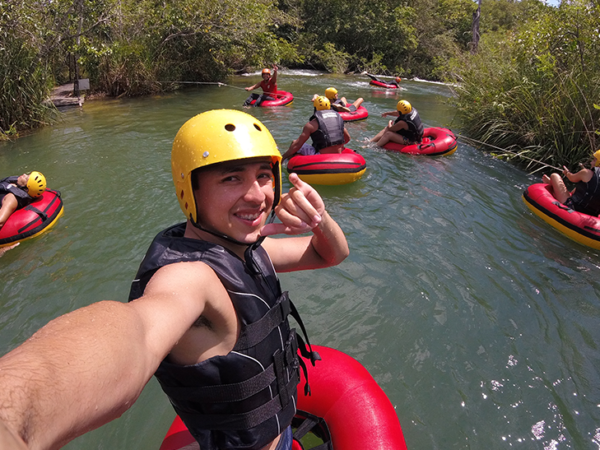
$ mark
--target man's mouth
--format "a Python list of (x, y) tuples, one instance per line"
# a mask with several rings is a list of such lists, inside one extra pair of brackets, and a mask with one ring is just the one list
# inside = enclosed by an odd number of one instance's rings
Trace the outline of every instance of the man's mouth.
[(241, 219), (244, 220), (250, 221), (252, 222), (256, 220), (262, 215), (262, 211), (256, 211), (258, 212), (248, 213), (237, 213), (236, 216)]

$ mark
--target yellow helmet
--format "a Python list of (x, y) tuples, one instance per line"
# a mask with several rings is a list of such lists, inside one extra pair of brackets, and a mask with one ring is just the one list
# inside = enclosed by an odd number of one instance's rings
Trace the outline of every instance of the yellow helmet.
[(228, 161), (259, 157), (271, 157), (275, 182), (275, 195), (273, 207), (277, 206), (281, 198), (281, 155), (271, 134), (263, 124), (252, 116), (241, 111), (224, 109), (204, 112), (190, 119), (180, 128), (173, 142), (171, 157), (172, 174), (178, 200), (181, 208), (186, 217), (196, 223), (198, 219), (195, 198), (192, 186), (192, 172), (199, 168)]
[(326, 98), (330, 100), (334, 100), (336, 95), (338, 94), (338, 92), (334, 87), (330, 87), (325, 90), (325, 94)]
[(600, 150), (597, 150), (593, 155), (595, 158), (595, 167), (596, 167), (600, 166)]
[(323, 96), (319, 96), (314, 100), (313, 104), (317, 111), (326, 110), (330, 109), (330, 100)]
[(32, 171), (29, 176), (26, 187), (29, 195), (34, 198), (40, 197), (46, 189), (47, 184), (44, 175), (41, 173), (36, 171)]
[(397, 111), (404, 115), (409, 113), (413, 110), (411, 105), (408, 101), (404, 100), (400, 100), (397, 104)]

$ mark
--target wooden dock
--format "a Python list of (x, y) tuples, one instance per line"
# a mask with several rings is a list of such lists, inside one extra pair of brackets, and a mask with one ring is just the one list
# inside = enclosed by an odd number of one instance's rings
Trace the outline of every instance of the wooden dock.
[(57, 107), (63, 107), (82, 106), (84, 102), (84, 95), (80, 92), (80, 97), (73, 97), (73, 83), (69, 83), (56, 87), (53, 89), (50, 97), (50, 101)]

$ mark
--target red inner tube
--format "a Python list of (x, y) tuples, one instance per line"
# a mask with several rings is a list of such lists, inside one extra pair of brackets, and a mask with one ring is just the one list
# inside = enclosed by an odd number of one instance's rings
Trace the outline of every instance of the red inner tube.
[(438, 155), (442, 155), (456, 149), (457, 145), (457, 139), (451, 130), (439, 127), (424, 128), (423, 140), (418, 144), (404, 145), (392, 142), (389, 142), (383, 146), (384, 149), (397, 152), (412, 154), (429, 155), (433, 156)]
[(551, 186), (545, 183), (538, 183), (528, 187), (523, 194), (528, 203), (547, 216), (555, 220), (564, 226), (586, 237), (594, 240), (600, 242), (600, 218), (575, 211), (562, 204), (553, 196)]
[[(307, 412), (324, 419), (329, 430), (334, 450), (356, 450), (360, 449), (379, 450), (407, 450), (401, 427), (396, 411), (386, 395), (366, 369), (355, 359), (335, 349), (313, 345), (312, 349), (320, 354), (322, 360), (316, 362), (315, 366), (308, 364), (308, 376), (312, 395), (305, 396), (303, 390), (305, 379), (302, 370), (298, 394), (298, 410)], [(195, 441), (179, 418), (176, 417), (159, 450), (181, 450)], [(293, 449), (299, 449), (300, 445), (295, 442)]]
[(42, 195), (34, 200), (27, 206), (14, 212), (8, 219), (4, 226), (0, 230), (0, 245), (7, 244), (25, 239), (38, 233), (52, 223), (60, 213), (63, 207), (63, 203), (59, 191), (46, 189)]
[(362, 156), (349, 148), (344, 148), (341, 154), (321, 154), (305, 156), (303, 155), (295, 155), (288, 161), (287, 170), (291, 173), (297, 173), (301, 175), (318, 174), (355, 173), (362, 171), (366, 166), (366, 162)]
[(389, 89), (398, 89), (398, 86), (397, 86), (393, 84), (389, 84), (381, 81), (371, 80), (369, 84), (379, 87), (381, 87)]
[[(267, 107), (284, 106), (292, 102), (294, 99), (293, 95), (290, 92), (278, 90), (276, 93), (268, 93), (266, 94), (276, 99), (274, 100), (266, 100), (261, 103), (258, 107)], [(257, 100), (252, 100), (249, 105), (253, 105)]]
[(367, 118), (369, 114), (366, 108), (362, 106), (360, 106), (356, 111), (352, 112), (341, 112), (339, 113), (343, 120), (347, 122), (355, 121), (359, 120), (363, 120)]

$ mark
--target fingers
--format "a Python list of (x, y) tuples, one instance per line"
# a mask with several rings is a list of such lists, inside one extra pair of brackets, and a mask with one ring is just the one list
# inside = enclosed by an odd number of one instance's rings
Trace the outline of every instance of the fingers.
[(280, 204), (275, 208), (275, 212), (281, 223), (266, 225), (261, 231), (261, 235), (269, 235), (281, 233), (288, 234), (298, 234), (305, 233), (317, 226), (322, 220), (322, 215), (325, 211), (323, 202), (319, 194), (311, 186), (300, 179), (297, 174), (292, 173), (289, 178), (293, 186), (286, 194), (282, 195)]
[(305, 214), (311, 218), (313, 222), (319, 223), (321, 220), (321, 215), (324, 211), (324, 204), (322, 199), (318, 193), (313, 187), (301, 180), (296, 173), (293, 173), (288, 177), (294, 186), (289, 192), (295, 202), (302, 210)]
[(289, 226), (303, 228), (306, 223), (312, 228), (321, 222), (321, 216), (315, 208), (300, 190), (292, 188), (282, 199), (281, 203), (276, 209), (276, 214), (283, 223)]
[(306, 223), (304, 227), (300, 227), (292, 228), (294, 227), (289, 227), (281, 223), (275, 223), (271, 224), (268, 224), (263, 227), (260, 232), (260, 236), (269, 236), (279, 234), (288, 234), (286, 235), (302, 234), (308, 232), (312, 229), (310, 226), (306, 225)]

